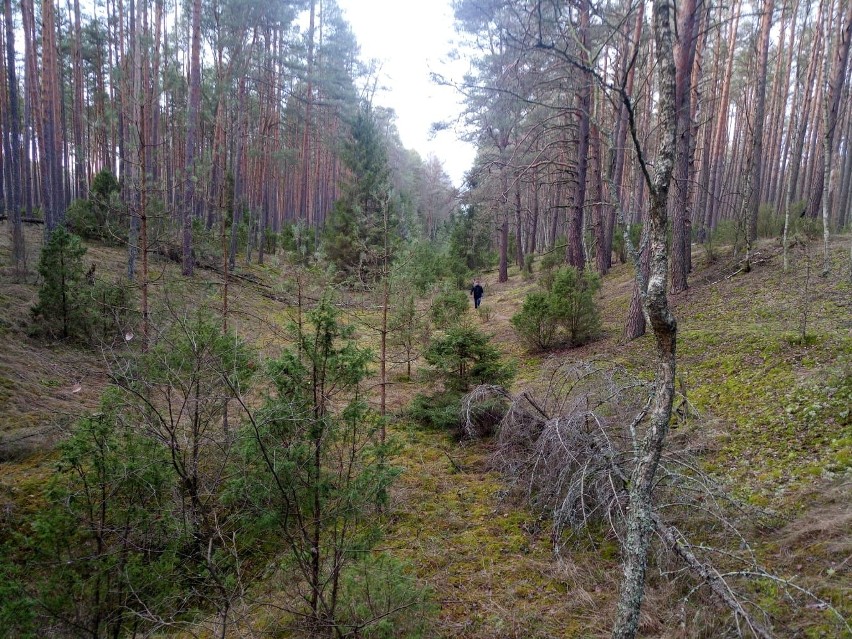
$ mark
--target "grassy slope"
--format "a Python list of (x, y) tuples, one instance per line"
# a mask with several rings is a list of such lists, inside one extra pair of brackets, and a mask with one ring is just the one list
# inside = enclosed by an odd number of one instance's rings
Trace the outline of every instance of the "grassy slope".
[[(852, 287), (833, 278), (806, 277), (802, 254), (788, 274), (782, 273), (776, 247), (764, 245), (752, 272), (729, 277), (737, 269), (726, 257), (706, 266), (699, 251), (690, 290), (672, 299), (680, 327), (679, 384), (702, 417), (680, 425), (674, 436), (700, 438), (708, 469), (732, 483), (743, 497), (780, 515), (773, 528), (756, 530), (761, 556), (783, 575), (795, 575), (850, 614), (852, 551), (849, 475), (852, 462), (852, 319)], [(619, 574), (616, 546), (603, 538), (580, 540), (572, 553), (554, 560), (547, 521), (506, 500), (501, 479), (487, 468), (488, 442), (459, 445), (443, 434), (424, 432), (402, 424), (393, 429), (403, 445), (397, 463), (406, 470), (394, 491), (385, 546), (412, 562), (422, 580), (433, 588), (441, 605), (435, 634), (470, 637), (569, 637), (606, 636)], [(27, 310), (35, 298), (35, 282), (16, 283), (4, 270), (0, 297), (0, 499), (5, 509), (27, 508), (48, 468), (50, 444), (77, 415), (94, 407), (107, 378), (101, 358), (67, 345), (42, 343), (26, 336)], [(561, 358), (609, 357), (647, 375), (654, 345), (647, 336), (626, 346), (619, 337), (631, 287), (630, 268), (618, 265), (606, 279), (601, 296), (605, 329), (602, 339), (586, 347), (556, 354)], [(270, 288), (239, 281), (232, 288), (233, 323), (270, 355), (280, 348), (286, 307), (257, 293), (274, 289), (286, 275), (276, 268), (252, 267), (251, 274)], [(515, 275), (503, 286), (486, 277), (486, 303), (491, 315), (484, 327), (520, 365), (519, 386), (535, 377), (542, 357), (524, 355), (507, 321), (534, 285)], [(669, 580), (653, 578), (642, 624), (646, 636), (695, 636), (695, 627), (712, 626), (713, 611), (704, 612), (679, 631), (680, 608)], [(791, 617), (788, 610), (775, 610), (783, 636), (836, 636), (824, 613), (813, 607)], [(215, 274), (201, 272), (179, 292), (193, 304), (217, 303), (218, 280)], [(122, 252), (94, 245), (85, 259), (97, 262), (99, 274), (122, 272)], [(164, 300), (168, 282), (181, 281), (173, 266), (158, 262), (154, 298)], [(393, 385), (391, 406), (400, 407), (423, 386), (418, 381)], [(835, 274), (848, 269), (848, 237), (834, 249)], [(796, 341), (804, 307), (808, 309), (808, 340), (803, 344)], [(8, 236), (4, 227), (0, 236), (0, 269), (8, 262)], [(39, 243), (36, 231), (29, 236), (30, 247)]]

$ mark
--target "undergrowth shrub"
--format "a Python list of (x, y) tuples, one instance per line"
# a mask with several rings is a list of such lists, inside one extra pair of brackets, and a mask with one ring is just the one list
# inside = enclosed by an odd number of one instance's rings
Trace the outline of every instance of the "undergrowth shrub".
[(407, 287), (422, 296), (428, 293), (433, 286), (444, 277), (450, 274), (446, 257), (439, 252), (434, 243), (424, 240), (418, 240), (407, 245), (395, 263), (395, 276), (406, 283)]
[(600, 332), (601, 324), (599, 313), (594, 297), (600, 287), (600, 280), (597, 275), (588, 270), (581, 272), (572, 267), (562, 267), (555, 272), (549, 289), (544, 292), (533, 292), (526, 297), (521, 311), (511, 318), (511, 322), (522, 341), (532, 350), (544, 350), (565, 345), (577, 346), (589, 342)]
[(431, 320), (436, 327), (441, 328), (447, 328), (457, 323), (466, 313), (470, 304), (468, 296), (464, 291), (451, 289), (447, 287), (436, 295), (432, 302), (430, 313)]
[(438, 430), (452, 430), (458, 428), (460, 424), (460, 403), (462, 394), (457, 392), (443, 391), (432, 394), (418, 393), (411, 401), (407, 410), (407, 416), (413, 421), (426, 428)]
[(438, 375), (447, 389), (463, 393), (469, 391), (473, 385), (484, 384), (507, 384), (514, 377), (514, 366), (504, 360), (499, 350), (490, 343), (490, 336), (471, 326), (456, 326), (447, 331), (443, 336), (433, 340), (425, 354), (425, 359)]
[[(613, 250), (622, 264), (627, 263), (629, 257), (621, 226), (619, 225), (614, 231), (612, 240)], [(642, 230), (642, 224), (630, 224), (629, 229), (629, 236), (634, 247), (639, 248)]]
[(361, 561), (344, 569), (341, 579), (340, 596), (340, 621), (343, 628), (361, 628), (357, 635), (366, 639), (417, 639), (430, 636), (429, 631), (438, 610), (432, 601), (432, 591), (420, 587), (406, 564), (384, 553), (369, 554)]
[(548, 290), (551, 288), (555, 271), (565, 262), (565, 256), (566, 244), (560, 244), (555, 246), (552, 250), (542, 256), (539, 267), (540, 272), (539, 283), (542, 287)]
[(141, 621), (145, 610), (155, 610), (161, 614), (170, 607), (167, 602), (180, 600), (179, 583), (186, 573), (186, 563), (178, 557), (182, 545), (191, 542), (182, 532), (177, 511), (168, 507), (169, 479), (166, 451), (134, 429), (123, 426), (107, 398), (101, 413), (81, 419), (69, 438), (60, 445), (56, 471), (48, 484), (43, 507), (28, 521), (30, 530), (20, 551), (26, 553), (29, 585), (37, 628), (57, 627), (63, 636), (120, 636), (150, 630), (150, 625)]
[(38, 293), (39, 301), (30, 311), (34, 322), (33, 333), (72, 339), (82, 342), (109, 342), (118, 339), (131, 324), (135, 314), (135, 303), (129, 286), (120, 279), (113, 282), (97, 278), (94, 264), (84, 273), (83, 257), (88, 250), (82, 245), (79, 237), (60, 227), (53, 231), (42, 251), (38, 269), (43, 281)]
[(124, 216), (125, 208), (120, 198), (120, 186), (118, 181), (109, 170), (104, 169), (94, 176), (88, 199), (77, 199), (72, 202), (66, 212), (66, 222), (68, 229), (82, 238), (116, 244), (126, 238), (127, 221)]
[(82, 259), (87, 250), (82, 244), (80, 237), (60, 226), (53, 230), (50, 237), (42, 248), (38, 268), (42, 281), (38, 294), (38, 303), (30, 310), (38, 331), (53, 336), (85, 338), (88, 333), (86, 300), (84, 293), (85, 282)]
[(490, 305), (484, 304), (481, 303), (478, 309), (476, 309), (480, 319), (484, 323), (490, 322), (492, 315), (492, 310)]
[(499, 350), (490, 343), (490, 336), (471, 326), (461, 325), (452, 328), (431, 343), (424, 356), (435, 375), (443, 384), (443, 390), (430, 395), (418, 394), (409, 405), (408, 416), (416, 422), (428, 427), (440, 429), (458, 430), (462, 424), (461, 403), (462, 397), (475, 385), (506, 385), (510, 383), (515, 373), (514, 365), (504, 360)]
[(91, 239), (101, 239), (100, 226), (95, 216), (91, 202), (86, 199), (75, 199), (68, 207), (66, 211), (66, 223), (69, 229), (82, 238)]
[(91, 285), (87, 320), (89, 335), (93, 341), (109, 342), (119, 340), (127, 328), (132, 324), (136, 311), (135, 300), (128, 285), (122, 278), (115, 281), (97, 280)]

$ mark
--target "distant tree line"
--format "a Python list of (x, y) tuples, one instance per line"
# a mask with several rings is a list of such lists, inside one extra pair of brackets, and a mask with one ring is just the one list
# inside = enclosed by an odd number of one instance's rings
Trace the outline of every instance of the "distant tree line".
[(454, 207), (454, 188), (438, 162), (404, 149), (399, 139), (391, 110), (371, 105), (374, 69), (358, 59), (358, 43), (335, 1), (298, 0), (271, 3), (209, 0), (180, 3), (164, 0), (111, 0), (94, 4), (8, 1), (2, 10), (0, 89), (0, 201), (11, 222), (16, 264), (25, 269), (26, 254), (20, 219), (43, 219), (47, 234), (65, 221), (72, 202), (90, 200), (96, 176), (112, 176), (119, 196), (97, 212), (110, 214), (110, 235), (129, 245), (128, 274), (135, 278), (138, 257), (163, 245), (182, 262), (184, 275), (192, 272), (199, 246), (225, 230), (231, 269), (238, 253), (262, 263), (270, 247), (268, 236), (296, 223), (318, 238), (353, 178), (351, 160), (346, 157), (365, 105), (388, 162), (386, 187), (409, 236), (433, 236)]
[[(499, 278), (505, 282), (512, 260), (523, 270), (528, 255), (560, 249), (568, 265), (607, 274), (615, 252), (626, 258), (621, 230), (648, 224), (648, 177), (657, 159), (659, 82), (653, 72), (658, 63), (646, 3), (629, 0), (598, 3), (542, 1), (463, 0), (455, 5), (456, 22), (474, 56), (471, 72), (463, 79), (469, 137), (477, 144), (478, 157), (469, 177), (469, 196), (492, 221), (494, 245), (500, 249)], [(849, 107), (849, 50), (852, 33), (852, 5), (838, 0), (761, 0), (757, 2), (710, 3), (703, 0), (679, 0), (676, 4), (675, 54), (677, 138), (669, 229), (672, 245), (670, 275), (673, 293), (687, 289), (692, 242), (707, 242), (718, 236), (749, 250), (758, 236), (787, 237), (798, 220), (813, 220), (827, 234), (849, 226), (852, 203), (852, 111)], [(638, 290), (628, 319), (628, 338), (645, 332)], [(641, 242), (643, 268), (647, 272), (648, 251)]]

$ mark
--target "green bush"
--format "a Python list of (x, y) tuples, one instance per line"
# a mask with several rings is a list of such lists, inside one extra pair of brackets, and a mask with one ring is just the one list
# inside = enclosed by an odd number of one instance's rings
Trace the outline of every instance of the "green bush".
[(781, 237), (784, 225), (784, 215), (777, 215), (773, 206), (765, 203), (759, 207), (757, 229), (757, 234), (759, 238), (766, 238)]
[(599, 312), (594, 297), (601, 285), (599, 276), (587, 268), (582, 273), (571, 267), (564, 267), (557, 272), (551, 292), (554, 311), (558, 320), (567, 329), (571, 344), (576, 346), (590, 342), (600, 331), (601, 325)]
[(278, 236), (278, 240), (280, 248), (287, 252), (293, 260), (299, 264), (307, 265), (316, 251), (316, 242), (315, 235), (312, 229), (301, 222), (290, 224), (284, 224)]
[(446, 328), (455, 324), (465, 315), (471, 303), (468, 299), (468, 295), (463, 291), (446, 288), (436, 295), (432, 303), (430, 311), (430, 316), (435, 326), (439, 328)]
[(559, 267), (565, 263), (565, 258), (566, 244), (558, 244), (550, 251), (544, 254), (541, 259), (539, 268), (540, 272), (539, 283), (544, 289), (549, 290), (552, 285), (554, 274)]
[(362, 560), (344, 569), (341, 580), (340, 597), (341, 625), (346, 628), (360, 628), (358, 636), (367, 639), (419, 639), (430, 635), (429, 630), (438, 610), (431, 600), (431, 592), (419, 586), (409, 566), (385, 553), (370, 553)]
[(68, 229), (81, 238), (98, 240), (102, 238), (102, 221), (98, 220), (95, 214), (92, 203), (86, 199), (76, 199), (69, 206), (66, 212), (66, 222)]
[(56, 227), (43, 247), (38, 267), (38, 271), (42, 279), (42, 284), (38, 292), (38, 302), (30, 311), (40, 330), (52, 336), (83, 338), (88, 336), (89, 327), (87, 319), (88, 313), (84, 291), (85, 282), (82, 259), (87, 251), (78, 236), (68, 232), (64, 227)]
[(121, 215), (124, 209), (120, 196), (120, 186), (113, 174), (107, 170), (102, 170), (94, 177), (90, 190), (89, 199), (78, 199), (73, 201), (66, 211), (66, 222), (69, 230), (82, 238), (112, 243), (121, 238), (126, 238), (127, 228), (127, 220)]
[(409, 244), (397, 260), (395, 270), (399, 278), (404, 280), (408, 286), (419, 294), (424, 295), (442, 278), (449, 274), (446, 258), (437, 250), (434, 243), (422, 240)]
[(601, 323), (594, 297), (600, 287), (600, 281), (597, 275), (588, 270), (581, 272), (572, 267), (563, 267), (554, 272), (549, 291), (543, 292), (533, 292), (526, 297), (521, 311), (512, 317), (511, 322), (522, 341), (532, 350), (544, 350), (565, 345), (577, 346), (587, 343), (600, 332)]
[(523, 303), (522, 310), (511, 318), (512, 325), (525, 344), (535, 350), (546, 350), (554, 345), (557, 333), (558, 325), (555, 315), (551, 306), (551, 294), (542, 292), (534, 292), (527, 295)]
[[(629, 258), (626, 245), (623, 234), (623, 228), (619, 225), (614, 229), (613, 238), (613, 250), (618, 257), (621, 263), (626, 263)], [(642, 228), (642, 224), (631, 224), (629, 230), (629, 234), (632, 244), (638, 251), (641, 238)]]
[(480, 384), (508, 384), (514, 376), (514, 369), (512, 365), (504, 361), (499, 350), (490, 343), (490, 336), (471, 326), (454, 326), (441, 337), (432, 341), (425, 354), (425, 359), (437, 373), (443, 382), (446, 389), (462, 393), (468, 392), (472, 386)]
[(459, 429), (461, 422), (460, 410), (462, 394), (457, 392), (444, 391), (433, 394), (419, 394), (414, 397), (408, 406), (407, 415), (411, 420), (429, 429), (453, 431)]
[(179, 583), (185, 570), (178, 556), (183, 545), (190, 541), (182, 532), (177, 510), (169, 507), (169, 476), (166, 450), (132, 428), (126, 428), (105, 399), (103, 412), (81, 419), (69, 438), (59, 446), (59, 458), (46, 492), (46, 504), (28, 521), (28, 533), (21, 551), (27, 552), (27, 577), (38, 628), (55, 627), (62, 636), (125, 636), (148, 628), (141, 621), (144, 609), (165, 613), (173, 601), (180, 601)]
[(90, 289), (91, 302), (88, 307), (89, 312), (88, 325), (92, 338), (108, 342), (121, 337), (133, 320), (136, 310), (133, 296), (129, 287), (124, 280), (118, 279), (114, 282), (101, 280), (94, 282)]
[[(410, 403), (407, 413), (410, 419), (429, 428), (458, 431), (462, 425), (461, 404), (462, 397), (476, 385), (483, 384), (508, 385), (514, 376), (514, 366), (504, 360), (499, 350), (490, 343), (490, 336), (471, 326), (454, 326), (443, 335), (431, 343), (424, 356), (443, 385), (443, 390), (433, 394), (418, 394)], [(494, 421), (490, 407), (484, 406), (481, 417), (478, 413), (474, 420)]]

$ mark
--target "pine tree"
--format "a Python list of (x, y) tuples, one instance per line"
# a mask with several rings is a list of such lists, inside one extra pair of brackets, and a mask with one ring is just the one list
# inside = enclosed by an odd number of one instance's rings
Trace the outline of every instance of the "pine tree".
[(389, 214), (387, 230), (391, 237), (397, 236), (398, 222), (392, 211), (386, 211), (390, 204), (390, 187), (386, 145), (370, 105), (362, 105), (352, 123), (351, 136), (345, 147), (344, 159), (349, 170), (349, 178), (341, 197), (335, 204), (326, 234), (326, 254), (344, 276), (354, 278), (363, 283), (374, 281), (380, 274), (385, 257), (384, 241), (385, 229), (385, 211)]
[(79, 237), (59, 226), (54, 229), (42, 250), (38, 271), (43, 280), (39, 293), (39, 300), (32, 310), (32, 315), (48, 333), (61, 335), (64, 339), (86, 331), (86, 309), (83, 297), (84, 278), (82, 257), (87, 252)]

